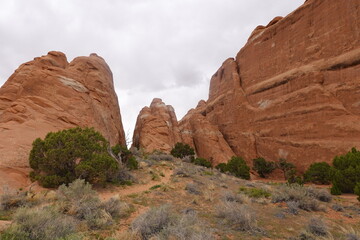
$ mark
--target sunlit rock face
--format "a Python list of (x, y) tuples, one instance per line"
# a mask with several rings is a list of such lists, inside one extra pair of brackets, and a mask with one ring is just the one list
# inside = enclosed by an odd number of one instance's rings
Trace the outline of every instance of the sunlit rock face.
[[(240, 50), (235, 59), (228, 59), (212, 77), (210, 85), (209, 99), (195, 109), (189, 114), (201, 114), (209, 123), (218, 128), (227, 144), (236, 155), (242, 156), (248, 161), (259, 156), (275, 161), (282, 157), (293, 163), (302, 171), (312, 163), (318, 161), (330, 162), (335, 155), (346, 153), (353, 146), (360, 147), (360, 28), (359, 1), (355, 0), (344, 1), (330, 0), (309, 0), (299, 8), (284, 18), (277, 17), (266, 26), (260, 26), (255, 29), (245, 46)], [(186, 115), (182, 122), (190, 122)], [(207, 148), (213, 148), (209, 144)]]
[(134, 132), (133, 139), (133, 147), (137, 148), (142, 149), (147, 152), (151, 152), (155, 150), (159, 150), (165, 152), (170, 152), (174, 145), (178, 142), (182, 141), (180, 136), (178, 127), (178, 123), (175, 112), (172, 106), (165, 104), (160, 98), (155, 98), (152, 102), (149, 107), (144, 107), (140, 112), (138, 116)]
[(79, 57), (68, 63), (66, 56), (60, 52), (49, 52), (48, 54), (21, 65), (0, 89), (0, 178), (15, 184), (20, 182), (24, 183), (25, 179), (20, 176), (28, 171), (28, 158), (32, 142), (39, 137), (43, 138), (47, 133), (78, 126), (83, 127), (92, 127), (101, 132), (111, 144), (125, 144), (125, 139), (117, 97), (114, 88), (112, 74), (110, 69), (102, 57), (92, 54), (88, 57)]

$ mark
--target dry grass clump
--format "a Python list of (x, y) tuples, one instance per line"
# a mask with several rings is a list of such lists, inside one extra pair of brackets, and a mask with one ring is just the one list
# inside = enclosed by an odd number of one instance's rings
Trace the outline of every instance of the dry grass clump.
[(351, 227), (348, 228), (340, 227), (345, 237), (345, 240), (360, 240), (360, 232), (356, 230), (355, 230)]
[(46, 208), (22, 208), (18, 210), (14, 217), (14, 222), (12, 226), (1, 236), (1, 239), (13, 239), (19, 240), (23, 239), (42, 240), (51, 240), (55, 239), (64, 238), (74, 233), (76, 229), (76, 224), (73, 218), (64, 215), (59, 213), (53, 209), (48, 207)]
[(135, 219), (131, 225), (131, 229), (136, 232), (140, 235), (142, 239), (149, 239), (153, 236), (160, 233), (162, 231), (170, 224), (174, 223), (175, 219), (174, 215), (170, 209), (170, 205), (164, 205), (157, 208), (152, 208), (147, 212), (139, 216)]
[(130, 214), (131, 210), (130, 206), (126, 203), (121, 201), (119, 197), (120, 196), (115, 196), (106, 201), (102, 203), (102, 208), (107, 212), (114, 218), (120, 218), (128, 216)]
[(197, 168), (192, 164), (185, 163), (181, 163), (180, 166), (176, 167), (174, 170), (173, 174), (176, 176), (187, 177), (191, 177), (197, 174)]
[(218, 217), (225, 219), (227, 223), (233, 225), (233, 227), (237, 230), (243, 231), (254, 232), (259, 231), (259, 228), (257, 227), (257, 223), (254, 210), (252, 209), (247, 205), (234, 202), (232, 202), (226, 201), (217, 206), (217, 213)]
[(199, 220), (194, 212), (187, 214), (183, 214), (182, 216), (178, 217), (176, 221), (172, 224), (165, 228), (163, 232), (161, 232), (156, 238), (163, 240), (171, 239), (182, 240), (194, 239), (199, 240), (210, 240), (214, 239), (212, 232), (208, 229), (202, 228), (203, 224), (200, 223)]
[(140, 235), (138, 233), (130, 231), (125, 231), (127, 232), (116, 233), (110, 237), (108, 237), (104, 240), (140, 240), (142, 239)]
[[(273, 203), (284, 202), (295, 202), (297, 203), (299, 208), (306, 211), (318, 211), (322, 210), (322, 208), (319, 203), (316, 196), (315, 196), (314, 192), (317, 193), (315, 190), (310, 190), (310, 191), (306, 188), (300, 185), (294, 184), (290, 184), (292, 185), (284, 185), (280, 186), (278, 190), (274, 193), (272, 195), (272, 201)], [(318, 194), (322, 196), (324, 195), (320, 194)]]
[(179, 215), (174, 213), (169, 205), (164, 205), (157, 208), (152, 208), (147, 212), (141, 215), (135, 219), (131, 226), (132, 231), (138, 234), (141, 238), (146, 240), (149, 239), (168, 240), (166, 239), (183, 240), (191, 239), (202, 240), (210, 240), (214, 239), (211, 232), (203, 228), (204, 224), (200, 224), (200, 223), (196, 215), (193, 211)]
[(9, 187), (4, 187), (3, 189), (3, 193), (0, 197), (0, 210), (9, 210), (11, 209), (20, 207), (29, 206), (36, 204), (36, 200), (29, 197), (27, 191), (17, 191), (7, 188)]
[(64, 185), (60, 186), (57, 192), (58, 205), (61, 212), (73, 216), (82, 221), (85, 221), (89, 228), (94, 229), (99, 229), (107, 226), (113, 224), (113, 217), (120, 217), (126, 210), (129, 206), (122, 204), (120, 200), (116, 198), (110, 199), (102, 204), (96, 192), (92, 189), (91, 185), (83, 180), (78, 179), (71, 183), (68, 187)]
[(332, 196), (329, 192), (328, 190), (322, 189), (318, 189), (311, 187), (310, 187), (305, 188), (305, 189), (307, 193), (310, 197), (313, 197), (320, 201), (325, 202), (331, 202), (332, 200)]
[(249, 203), (250, 201), (248, 197), (242, 194), (237, 194), (233, 192), (229, 191), (226, 191), (222, 193), (222, 198), (221, 196), (222, 201), (227, 202), (234, 202), (242, 204)]
[(188, 183), (185, 188), (186, 191), (191, 194), (197, 195), (201, 195), (202, 192), (201, 192), (199, 184), (195, 183)]
[(161, 153), (157, 153), (159, 154), (150, 154), (148, 157), (149, 160), (158, 161), (174, 161), (174, 157), (172, 155)]
[(344, 211), (344, 207), (339, 204), (334, 204), (330, 207), (335, 211), (339, 212), (343, 212)]

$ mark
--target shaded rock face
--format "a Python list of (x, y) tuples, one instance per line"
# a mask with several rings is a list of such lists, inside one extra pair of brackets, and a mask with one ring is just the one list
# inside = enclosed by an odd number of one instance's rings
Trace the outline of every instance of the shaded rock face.
[[(360, 148), (360, 2), (356, 0), (343, 1), (331, 0), (310, 0), (285, 18), (277, 17), (265, 27), (260, 26), (255, 29), (245, 46), (240, 50), (235, 59), (227, 59), (211, 79), (209, 97), (208, 101), (189, 113), (190, 115), (201, 114), (211, 124), (219, 129), (228, 145), (236, 155), (243, 156), (247, 161), (259, 156), (276, 161), (281, 157), (296, 164), (301, 172), (312, 163), (318, 161), (331, 162), (334, 156), (345, 153), (355, 146)], [(191, 122), (186, 115), (182, 121)]]
[(179, 133), (178, 124), (175, 112), (172, 106), (164, 104), (161, 99), (155, 97), (149, 107), (144, 107), (140, 112), (138, 116), (134, 132), (133, 139), (133, 147), (144, 150), (147, 152), (151, 152), (155, 150), (160, 150), (166, 152), (170, 152), (173, 147), (177, 142), (181, 142), (181, 138)]
[(39, 137), (43, 138), (47, 133), (78, 126), (83, 127), (93, 127), (102, 133), (111, 144), (125, 144), (125, 139), (117, 97), (114, 90), (112, 74), (106, 62), (96, 54), (92, 54), (88, 57), (79, 57), (68, 63), (65, 55), (60, 52), (49, 52), (48, 55), (36, 58), (32, 61), (22, 64), (0, 89), (0, 176), (2, 169), (9, 174), (18, 174), (17, 169), (28, 167), (28, 158), (32, 142)]
[(197, 156), (204, 158), (208, 160), (215, 166), (220, 163), (228, 161), (231, 157), (235, 155), (231, 149), (216, 125), (211, 124), (202, 114), (196, 111), (192, 110), (180, 121), (179, 126), (182, 139), (184, 143), (188, 144), (194, 148), (196, 152)]

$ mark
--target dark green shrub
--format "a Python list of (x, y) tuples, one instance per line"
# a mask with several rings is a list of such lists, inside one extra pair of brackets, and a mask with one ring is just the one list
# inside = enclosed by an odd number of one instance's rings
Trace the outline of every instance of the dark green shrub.
[(134, 156), (133, 156), (129, 157), (129, 158), (126, 163), (127, 168), (131, 170), (139, 169), (138, 168), (138, 164), (139, 166), (138, 162)]
[(335, 184), (334, 184), (330, 190), (331, 194), (334, 195), (341, 195), (342, 193), (339, 187)]
[(111, 179), (119, 168), (119, 164), (108, 152), (108, 143), (103, 136), (92, 128), (87, 128), (83, 129), (78, 127), (72, 129), (64, 130), (54, 133), (48, 133), (44, 140), (36, 139), (33, 143), (33, 147), (30, 153), (29, 160), (31, 168), (35, 170), (31, 175), (32, 179), (38, 180), (41, 185), (45, 187), (56, 187), (60, 185), (69, 183), (78, 178), (83, 178), (92, 183), (103, 183)]
[(285, 159), (279, 159), (278, 165), (277, 167), (281, 170), (283, 171), (284, 176), (285, 180), (287, 180), (292, 177), (294, 177), (296, 172), (296, 168), (294, 164), (287, 162), (287, 160)]
[(333, 183), (332, 193), (353, 193), (356, 183), (360, 181), (360, 151), (357, 151), (356, 148), (351, 148), (353, 149), (344, 155), (336, 156), (333, 161), (333, 169), (331, 173), (332, 185)]
[(219, 164), (215, 167), (215, 168), (219, 170), (220, 172), (225, 173), (228, 171), (227, 164), (225, 163), (221, 163)]
[(358, 182), (355, 187), (354, 189), (354, 193), (359, 197), (357, 198), (360, 202), (360, 182)]
[(232, 173), (237, 177), (242, 178), (248, 180), (250, 179), (250, 167), (246, 164), (245, 160), (240, 157), (233, 156), (228, 162), (226, 167), (228, 172)]
[(196, 165), (203, 166), (209, 168), (213, 167), (212, 166), (211, 162), (203, 158), (197, 158), (193, 160), (193, 163)]
[(182, 143), (178, 142), (179, 143), (176, 143), (174, 147), (171, 151), (171, 155), (178, 158), (185, 158), (183, 157), (189, 156), (193, 157), (195, 154), (195, 152), (193, 148), (192, 148), (187, 144)]
[(331, 167), (328, 163), (324, 162), (317, 162), (319, 163), (315, 163), (311, 164), (307, 171), (304, 174), (304, 181), (307, 182), (312, 182), (318, 184), (329, 184), (331, 181)]
[(253, 159), (253, 170), (257, 172), (260, 176), (260, 177), (265, 178), (267, 174), (270, 174), (276, 167), (274, 162), (267, 161), (263, 158), (260, 157), (260, 158)]
[(125, 164), (126, 167), (131, 170), (138, 169), (138, 163), (135, 156), (133, 154), (130, 150), (128, 150), (126, 146), (122, 146), (118, 144), (111, 148), (112, 150), (112, 152), (121, 163)]

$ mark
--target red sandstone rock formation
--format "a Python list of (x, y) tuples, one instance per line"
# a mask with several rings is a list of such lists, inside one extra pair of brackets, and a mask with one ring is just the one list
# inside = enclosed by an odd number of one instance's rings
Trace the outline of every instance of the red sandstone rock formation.
[(195, 112), (202, 113), (211, 124), (217, 126), (232, 150), (249, 161), (258, 156), (271, 160), (285, 158), (297, 165), (301, 171), (317, 160), (330, 162), (335, 155), (346, 153), (353, 146), (360, 147), (360, 16), (359, 12), (360, 2), (356, 0), (343, 2), (335, 0), (310, 0), (285, 18), (276, 18), (265, 27), (256, 28), (246, 44), (237, 55), (235, 59), (227, 59), (211, 80), (209, 98), (206, 104), (196, 108)]
[(96, 54), (92, 54), (88, 57), (79, 57), (68, 63), (65, 54), (58, 52), (49, 52), (48, 55), (36, 58), (32, 61), (22, 64), (0, 89), (0, 178), (3, 184), (9, 183), (13, 186), (17, 184), (24, 185), (25, 179), (13, 182), (15, 178), (20, 179), (23, 172), (27, 172), (28, 164), (28, 157), (32, 142), (39, 137), (43, 138), (48, 132), (80, 126), (85, 127), (93, 127), (104, 135), (113, 145), (117, 143), (125, 144), (125, 140), (117, 97), (114, 90), (112, 74), (106, 62)]
[[(259, 26), (254, 30), (245, 46), (240, 50), (235, 59), (227, 59), (211, 79), (209, 97), (208, 101), (203, 101), (180, 121), (179, 127), (183, 141), (195, 147), (199, 156), (211, 158), (215, 163), (225, 161), (233, 153), (243, 157), (248, 161), (259, 156), (269, 160), (277, 161), (280, 157), (296, 164), (301, 172), (312, 163), (318, 161), (331, 162), (334, 156), (345, 153), (353, 146), (360, 147), (360, 2), (356, 0), (339, 1), (335, 0), (309, 0), (299, 8), (284, 18), (277, 17), (266, 26)], [(208, 132), (213, 132), (218, 139), (211, 139)], [(222, 147), (217, 148), (213, 146), (218, 144)]]
[(138, 116), (134, 132), (133, 139), (133, 146), (144, 150), (148, 152), (152, 152), (154, 150), (160, 150), (166, 152), (170, 152), (173, 147), (177, 142), (181, 142), (181, 140), (178, 128), (178, 124), (176, 116), (173, 107), (169, 105), (165, 105), (161, 99), (155, 98), (151, 103), (150, 107), (144, 107), (140, 112)]

